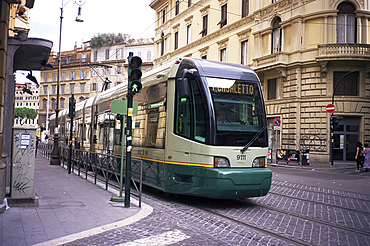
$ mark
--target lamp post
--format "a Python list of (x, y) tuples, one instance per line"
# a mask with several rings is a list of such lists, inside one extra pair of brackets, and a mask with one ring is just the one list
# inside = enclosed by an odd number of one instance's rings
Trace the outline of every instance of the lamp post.
[(61, 10), (60, 19), (59, 41), (59, 47), (57, 59), (58, 64), (57, 79), (57, 96), (55, 113), (56, 113), (55, 125), (54, 134), (54, 142), (53, 149), (51, 155), (50, 161), (50, 165), (60, 165), (59, 139), (59, 124), (58, 115), (60, 110), (59, 107), (59, 91), (60, 83), (61, 61), (61, 46), (62, 32), (63, 10), (67, 3), (71, 2), (72, 1), (79, 6), (78, 11), (78, 15), (75, 20), (77, 22), (83, 22), (80, 15), (81, 15), (81, 7), (85, 2), (87, 0), (71, 0), (64, 3), (64, 0), (62, 0), (62, 5), (60, 9)]

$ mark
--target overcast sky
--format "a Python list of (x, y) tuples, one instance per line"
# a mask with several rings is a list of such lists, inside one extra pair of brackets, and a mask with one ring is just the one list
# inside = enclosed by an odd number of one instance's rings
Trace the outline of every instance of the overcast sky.
[[(129, 34), (133, 38), (149, 38), (154, 37), (155, 19), (155, 11), (148, 6), (152, 0), (76, 0), (76, 2), (85, 2), (81, 7), (81, 15), (84, 22), (80, 23), (75, 21), (78, 11), (78, 7), (74, 0), (63, 0), (63, 15), (62, 34), (61, 51), (73, 50), (76, 41), (79, 46), (83, 41), (87, 41), (99, 33), (118, 33)], [(31, 26), (30, 27), (29, 37), (37, 38), (41, 38), (53, 41), (53, 46), (52, 50), (57, 52), (59, 44), (60, 17), (62, 4), (62, 0), (37, 0), (29, 13)]]

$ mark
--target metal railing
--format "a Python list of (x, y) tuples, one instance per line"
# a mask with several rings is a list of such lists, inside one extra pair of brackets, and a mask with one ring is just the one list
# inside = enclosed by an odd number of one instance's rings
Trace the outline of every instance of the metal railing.
[[(77, 149), (72, 149), (71, 166), (72, 172), (79, 176), (83, 176), (87, 181), (88, 177), (93, 179), (94, 185), (98, 182), (104, 183), (106, 191), (110, 186), (118, 188), (122, 185), (124, 190), (125, 185), (120, 183), (121, 163), (121, 156), (112, 155), (99, 153)], [(142, 185), (143, 161), (138, 159), (131, 159), (131, 179), (134, 189), (129, 193), (139, 198), (139, 207), (141, 207), (142, 191)], [(70, 148), (60, 147), (61, 165), (68, 170), (69, 154)], [(53, 144), (39, 144), (38, 153), (49, 159), (53, 148)], [(123, 164), (123, 170), (125, 170), (126, 166), (125, 164), (126, 160), (124, 157)]]

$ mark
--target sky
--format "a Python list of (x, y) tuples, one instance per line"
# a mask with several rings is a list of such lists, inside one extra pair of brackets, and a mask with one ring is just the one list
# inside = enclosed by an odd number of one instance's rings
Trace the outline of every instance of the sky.
[[(46, 39), (53, 41), (53, 46), (52, 51), (57, 52), (59, 47), (59, 37), (61, 8), (63, 5), (62, 37), (61, 46), (61, 51), (73, 50), (76, 41), (79, 47), (82, 42), (90, 40), (95, 35), (105, 33), (117, 33), (129, 34), (133, 38), (152, 38), (155, 34), (155, 11), (149, 7), (151, 0), (36, 0), (34, 6), (29, 12), (30, 28), (29, 37)], [(78, 6), (75, 2), (84, 4), (81, 7), (81, 16), (84, 22), (76, 22), (75, 20), (78, 13)]]

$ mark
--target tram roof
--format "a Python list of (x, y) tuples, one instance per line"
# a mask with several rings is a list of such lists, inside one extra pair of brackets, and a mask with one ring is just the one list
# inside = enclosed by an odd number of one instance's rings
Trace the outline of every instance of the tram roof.
[(196, 67), (198, 71), (200, 76), (209, 77), (222, 78), (237, 79), (250, 80), (254, 80), (258, 79), (257, 75), (252, 69), (247, 66), (239, 64), (228, 63), (224, 62), (201, 59), (187, 58), (183, 58), (181, 63), (185, 65), (186, 64), (192, 64)]

